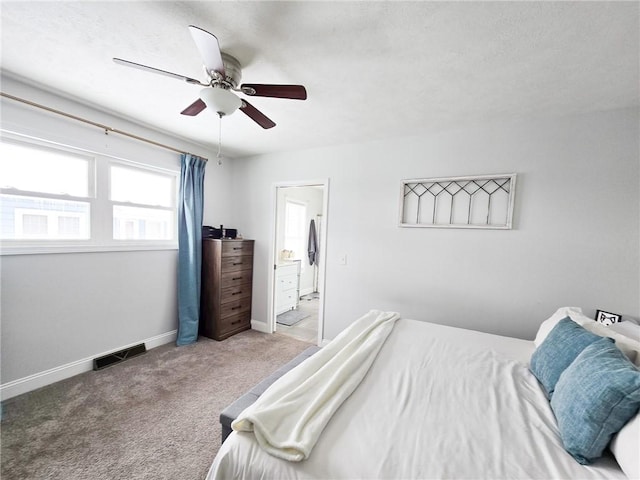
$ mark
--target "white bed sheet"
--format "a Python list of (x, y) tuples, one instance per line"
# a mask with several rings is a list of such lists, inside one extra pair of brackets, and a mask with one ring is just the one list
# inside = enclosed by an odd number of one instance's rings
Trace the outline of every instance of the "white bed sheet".
[(613, 457), (607, 457), (589, 466), (579, 465), (562, 447), (553, 413), (535, 377), (528, 371), (527, 364), (534, 347), (533, 342), (401, 318), (397, 323), (364, 380), (330, 420), (307, 461), (296, 463), (272, 457), (260, 448), (252, 434), (233, 432), (220, 448), (207, 479), (393, 479), (460, 478), (471, 479), (570, 478), (589, 479), (593, 478), (626, 479)]

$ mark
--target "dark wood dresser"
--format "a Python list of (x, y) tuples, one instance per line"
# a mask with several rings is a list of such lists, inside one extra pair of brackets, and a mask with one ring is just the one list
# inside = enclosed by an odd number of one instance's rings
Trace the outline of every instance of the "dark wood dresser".
[(199, 330), (201, 335), (217, 340), (222, 340), (242, 331), (251, 328), (251, 313), (253, 258), (254, 240), (211, 239), (202, 239), (202, 272), (200, 321)]

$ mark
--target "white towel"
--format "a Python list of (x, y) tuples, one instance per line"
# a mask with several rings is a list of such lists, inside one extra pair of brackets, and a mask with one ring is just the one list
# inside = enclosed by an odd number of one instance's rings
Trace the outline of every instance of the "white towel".
[(290, 461), (300, 461), (308, 458), (320, 434), (334, 413), (356, 388), (360, 384), (399, 317), (397, 313), (372, 310), (349, 326), (324, 348), (272, 384), (253, 405), (244, 410), (232, 424), (233, 430), (253, 432), (260, 446), (271, 455)]

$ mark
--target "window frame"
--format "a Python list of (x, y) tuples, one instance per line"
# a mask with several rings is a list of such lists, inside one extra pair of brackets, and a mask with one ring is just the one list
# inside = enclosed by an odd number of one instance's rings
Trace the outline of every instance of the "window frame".
[[(151, 250), (176, 250), (178, 246), (177, 216), (178, 212), (178, 190), (180, 171), (178, 164), (175, 169), (157, 166), (101, 153), (26, 136), (13, 134), (2, 130), (2, 142), (15, 143), (28, 148), (41, 148), (80, 157), (89, 161), (88, 178), (89, 184), (88, 197), (83, 197), (27, 191), (11, 188), (0, 188), (1, 194), (78, 202), (85, 202), (89, 204), (89, 239), (0, 239), (0, 256), (8, 255), (97, 252)], [(159, 207), (173, 212), (173, 238), (169, 240), (125, 240), (113, 238), (113, 221), (112, 202), (110, 198), (110, 167), (113, 163), (136, 170), (141, 170), (172, 177), (172, 207)], [(144, 208), (156, 208), (148, 205), (125, 202), (115, 202), (125, 206), (138, 206)]]

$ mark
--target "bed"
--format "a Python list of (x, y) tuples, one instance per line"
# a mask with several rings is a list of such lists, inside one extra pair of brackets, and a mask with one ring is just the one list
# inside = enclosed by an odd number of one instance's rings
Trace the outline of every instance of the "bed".
[[(617, 451), (610, 446), (601, 456), (587, 465), (580, 464), (567, 450), (546, 390), (530, 369), (530, 359), (549, 335), (548, 345), (562, 317), (567, 317), (577, 324), (587, 322), (578, 310), (560, 309), (541, 326), (535, 342), (396, 317), (386, 323), (387, 329), (374, 345), (368, 336), (367, 354), (354, 357), (353, 368), (343, 379), (330, 362), (341, 355), (347, 347), (342, 334), (319, 352), (282, 377), (263, 394), (267, 410), (271, 407), (269, 393), (286, 397), (286, 401), (272, 408), (284, 415), (274, 423), (275, 427), (297, 429), (294, 418), (298, 411), (287, 394), (300, 386), (308, 387), (308, 376), (326, 376), (315, 399), (328, 393), (343, 397), (336, 401), (324, 399), (322, 404), (333, 402), (328, 417), (317, 422), (317, 436), (293, 458), (289, 458), (292, 449), (285, 449), (283, 455), (264, 447), (265, 437), (271, 442), (270, 434), (257, 434), (262, 422), (247, 409), (245, 417), (234, 422), (234, 431), (222, 445), (209, 471), (208, 479), (315, 479), (532, 478), (624, 479), (636, 474), (640, 425), (634, 396), (630, 408), (636, 411), (620, 430)], [(307, 422), (318, 406), (318, 402), (301, 406)], [(640, 345), (631, 339), (627, 344), (627, 355)], [(560, 396), (560, 382), (553, 396)], [(373, 311), (363, 317), (383, 314)], [(344, 382), (356, 384), (345, 389)]]

